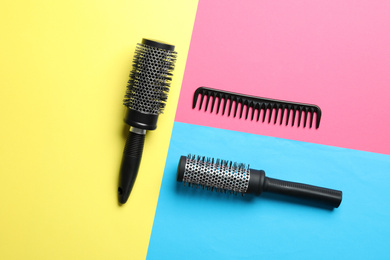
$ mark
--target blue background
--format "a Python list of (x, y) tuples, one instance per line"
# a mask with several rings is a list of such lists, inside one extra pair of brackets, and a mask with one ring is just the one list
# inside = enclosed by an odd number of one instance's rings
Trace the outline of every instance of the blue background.
[[(327, 259), (331, 258), (376, 259), (389, 258), (390, 210), (390, 155), (385, 155), (257, 135), (175, 122), (173, 130), (148, 251), (147, 259), (277, 259)], [(179, 157), (190, 153), (250, 164), (250, 168), (264, 170), (269, 177), (310, 184), (343, 191), (343, 200), (339, 208), (332, 210), (321, 208), (291, 200), (283, 200), (281, 197), (263, 194), (259, 198), (251, 195), (239, 196), (229, 195), (185, 186), (175, 181)]]

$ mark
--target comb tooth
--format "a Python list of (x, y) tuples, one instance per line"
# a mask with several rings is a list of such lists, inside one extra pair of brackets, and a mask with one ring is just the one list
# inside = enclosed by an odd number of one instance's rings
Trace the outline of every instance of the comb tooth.
[(257, 115), (257, 120), (258, 122), (260, 118), (260, 114), (262, 110), (264, 113), (264, 103), (260, 102), (259, 105), (259, 107), (257, 111), (259, 111), (259, 113)]
[(312, 107), (310, 110), (311, 117), (310, 115), (310, 128), (312, 128), (313, 119), (314, 115), (314, 110)]
[(200, 93), (201, 96), (199, 108), (200, 111), (201, 109), (204, 97), (206, 93), (203, 91)]
[(201, 95), (197, 90), (194, 95), (193, 104), (192, 108), (194, 109), (196, 106), (196, 105), (199, 95)]
[(253, 121), (254, 116), (256, 108), (257, 103), (253, 102), (251, 102), (251, 109), (252, 107), (251, 116), (251, 121)]
[(270, 105), (270, 109), (268, 110), (270, 110), (268, 123), (272, 122), (271, 121), (273, 111), (274, 107), (274, 104), (271, 103)]
[(287, 126), (289, 122), (289, 119), (291, 111), (291, 105), (288, 105), (287, 107), (287, 111), (286, 126)]
[(210, 113), (214, 112), (213, 111), (214, 106), (216, 101), (216, 93), (213, 93), (213, 97), (211, 109)]
[(280, 106), (281, 105), (277, 104), (276, 103), (275, 114), (274, 124), (276, 124), (279, 110)]
[(259, 121), (261, 109), (262, 109), (263, 103), (262, 104), (261, 102), (257, 104), (258, 108), (257, 110), (258, 112), (257, 117), (257, 121)]
[(303, 107), (301, 105), (299, 108), (299, 115), (298, 124), (298, 128), (300, 125), (301, 119)]
[(302, 127), (306, 127), (307, 119), (309, 108), (307, 107), (305, 107), (305, 113), (304, 122), (304, 126)]
[(266, 117), (266, 113), (268, 108), (268, 103), (265, 103), (264, 108), (264, 112), (262, 122), (264, 122)]
[(236, 99), (234, 97), (230, 96), (229, 100), (230, 102), (229, 107), (228, 116), (230, 116), (233, 103), (233, 101)]
[(222, 98), (222, 95), (218, 95), (218, 99), (217, 110), (216, 114), (220, 113), (219, 112), (221, 102)]
[(239, 98), (237, 98), (236, 101), (234, 113), (234, 117), (236, 117), (239, 104), (241, 105), (242, 108), (242, 106), (241, 99)]
[(205, 111), (207, 111), (208, 106), (210, 98), (210, 92), (207, 92), (207, 93), (206, 97), (207, 95), (207, 99), (205, 107)]
[(241, 103), (240, 117), (238, 118), (242, 118), (243, 111), (246, 103), (246, 101), (242, 102)]
[(317, 120), (315, 121), (317, 121), (316, 124), (316, 128), (317, 130), (320, 124), (321, 115), (321, 111), (319, 107), (316, 107)]
[(224, 98), (224, 103), (222, 113), (223, 116), (224, 114), (226, 109), (226, 105), (228, 101), (228, 96), (226, 95), (224, 95), (223, 100)]
[[(249, 118), (248, 117), (250, 108), (252, 108), (252, 115), (253, 113), (253, 102), (249, 102), (248, 104), (247, 102), (247, 107), (245, 119)], [(252, 117), (253, 119), (253, 116)]]
[(284, 105), (282, 105), (281, 110), (280, 125), (282, 125), (283, 119), (284, 114), (286, 106)]
[(293, 127), (294, 125), (296, 114), (296, 110), (297, 112), (295, 104), (292, 109), (293, 113), (292, 124)]

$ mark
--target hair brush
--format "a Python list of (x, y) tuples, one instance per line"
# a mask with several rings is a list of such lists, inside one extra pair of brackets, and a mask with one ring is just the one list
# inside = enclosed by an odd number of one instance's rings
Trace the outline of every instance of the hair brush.
[(265, 176), (265, 172), (261, 170), (250, 169), (247, 165), (240, 163), (240, 164), (229, 161), (192, 155), (181, 156), (177, 172), (177, 181), (187, 183), (191, 186), (201, 187), (218, 191), (230, 192), (235, 194), (240, 193), (252, 193), (259, 195), (263, 192), (275, 193), (313, 201), (328, 207), (335, 208), (339, 207), (342, 199), (342, 191), (329, 189), (305, 184), (286, 181), (270, 178)]
[[(262, 122), (264, 122), (267, 116), (267, 109), (268, 111), (268, 123), (272, 122), (271, 121), (273, 110), (275, 114), (274, 124), (277, 124), (279, 109), (280, 111), (280, 125), (282, 124), (285, 113), (286, 115), (286, 126), (289, 122), (290, 114), (292, 115), (292, 120), (291, 125), (293, 126), (296, 121), (299, 128), (302, 116), (304, 117), (303, 127), (306, 127), (307, 121), (310, 113), (309, 123), (309, 127), (312, 128), (314, 117), (316, 114), (315, 127), (318, 128), (320, 124), (321, 114), (321, 110), (317, 105), (288, 101), (253, 96), (241, 94), (220, 90), (204, 87), (200, 87), (194, 92), (193, 103), (193, 110), (196, 106), (199, 95), (200, 97), (199, 110), (201, 110), (204, 98), (207, 97), (205, 107), (206, 112), (211, 97), (211, 112), (212, 113), (215, 105), (217, 102), (217, 109), (216, 114), (218, 114), (220, 110), (221, 102), (223, 99), (222, 115), (224, 115), (228, 101), (229, 101), (228, 116), (230, 116), (232, 109), (234, 109), (234, 113), (233, 117), (236, 117), (239, 103), (241, 107), (240, 110), (239, 118), (241, 118), (243, 114), (244, 108), (246, 106), (246, 112), (245, 119), (247, 119), (250, 113), (251, 122), (254, 119), (255, 111), (257, 111), (257, 122), (260, 118), (260, 111), (263, 110)], [(296, 118), (296, 113), (298, 113), (298, 118)]]
[(118, 190), (119, 202), (123, 204), (126, 202), (130, 194), (136, 178), (142, 155), (146, 131), (156, 129), (158, 117), (163, 111), (168, 94), (172, 74), (177, 53), (174, 50), (175, 46), (164, 43), (146, 39), (142, 39), (142, 44), (138, 43), (135, 52), (132, 69), (128, 83), (126, 93), (124, 100), (124, 104), (127, 108), (124, 120), (130, 127), (124, 150), (120, 171), (119, 185)]

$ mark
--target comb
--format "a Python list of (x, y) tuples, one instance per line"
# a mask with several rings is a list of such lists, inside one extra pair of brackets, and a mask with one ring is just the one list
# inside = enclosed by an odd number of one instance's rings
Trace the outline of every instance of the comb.
[[(264, 122), (268, 114), (268, 122), (270, 124), (273, 112), (275, 113), (274, 125), (278, 120), (278, 115), (280, 110), (280, 125), (283, 123), (284, 115), (286, 115), (286, 126), (289, 122), (290, 114), (292, 115), (292, 125), (293, 127), (296, 120), (298, 127), (300, 126), (302, 117), (304, 117), (303, 127), (306, 127), (308, 118), (309, 118), (309, 127), (312, 128), (315, 114), (316, 116), (315, 123), (316, 129), (320, 126), (321, 110), (317, 105), (286, 101), (266, 98), (240, 94), (236, 93), (204, 87), (200, 87), (194, 92), (193, 103), (193, 109), (195, 109), (198, 99), (200, 96), (199, 110), (201, 110), (203, 101), (206, 98), (205, 110), (206, 112), (211, 98), (211, 114), (213, 111), (216, 104), (217, 108), (216, 114), (218, 114), (221, 109), (224, 116), (226, 110), (228, 110), (228, 117), (234, 109), (233, 117), (236, 117), (239, 105), (240, 104), (239, 118), (242, 118), (245, 106), (246, 107), (245, 120), (250, 116), (251, 122), (254, 119), (255, 111), (257, 111), (257, 117), (256, 121), (259, 121), (260, 117), (260, 111), (263, 110), (262, 122)], [(223, 103), (222, 110), (221, 107), (221, 103)], [(298, 118), (295, 116), (298, 112)], [(229, 104), (227, 109), (228, 102)]]

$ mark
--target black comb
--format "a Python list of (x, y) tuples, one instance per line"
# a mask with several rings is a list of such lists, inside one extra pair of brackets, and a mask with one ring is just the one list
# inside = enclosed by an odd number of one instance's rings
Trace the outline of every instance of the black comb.
[(224, 91), (205, 87), (200, 87), (194, 92), (193, 103), (193, 110), (196, 106), (199, 95), (200, 98), (199, 110), (201, 110), (203, 101), (206, 97), (205, 111), (207, 111), (210, 99), (212, 97), (211, 111), (212, 113), (216, 102), (217, 104), (217, 109), (216, 113), (218, 114), (220, 110), (222, 101), (223, 99), (222, 115), (224, 115), (227, 108), (227, 103), (229, 103), (228, 112), (228, 116), (230, 116), (232, 109), (234, 109), (233, 117), (236, 117), (239, 103), (241, 107), (239, 115), (239, 119), (243, 117), (244, 107), (246, 107), (245, 119), (247, 119), (251, 110), (250, 120), (254, 120), (255, 111), (257, 111), (257, 122), (260, 118), (260, 111), (263, 111), (262, 123), (266, 118), (268, 109), (268, 123), (270, 123), (273, 111), (275, 112), (275, 117), (274, 124), (277, 124), (279, 109), (281, 113), (280, 119), (280, 125), (282, 124), (285, 113), (286, 115), (286, 126), (289, 122), (290, 114), (292, 114), (292, 125), (293, 127), (296, 120), (296, 115), (298, 111), (297, 125), (300, 126), (302, 115), (304, 118), (303, 127), (306, 127), (307, 121), (310, 113), (309, 123), (309, 127), (312, 128), (314, 118), (314, 114), (316, 114), (316, 128), (319, 128), (321, 116), (321, 110), (317, 105), (279, 100), (253, 96)]

